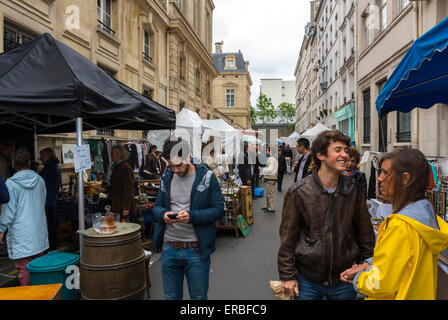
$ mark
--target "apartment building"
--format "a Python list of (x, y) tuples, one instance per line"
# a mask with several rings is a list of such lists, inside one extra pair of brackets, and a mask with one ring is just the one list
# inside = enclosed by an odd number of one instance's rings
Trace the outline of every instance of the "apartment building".
[(274, 107), (278, 107), (282, 103), (290, 103), (295, 104), (295, 80), (284, 80), (276, 78), (278, 79), (260, 79), (261, 81), (260, 91), (260, 95), (263, 94), (270, 98)]
[(318, 71), (318, 67), (316, 55), (317, 46), (316, 31), (313, 14), (315, 5), (315, 1), (311, 1), (311, 10), (312, 14), (311, 21), (305, 28), (305, 32), (294, 74), (296, 79), (295, 83), (296, 89), (296, 101), (295, 132), (302, 133), (317, 123), (317, 108), (316, 103), (317, 99), (318, 87), (317, 77)]
[(217, 42), (215, 45), (215, 52), (213, 55), (215, 66), (219, 73), (218, 77), (213, 80), (213, 105), (215, 109), (214, 118), (221, 118), (233, 126), (238, 129), (251, 129), (250, 103), (252, 80), (249, 71), (249, 61), (245, 61), (242, 51), (222, 53), (223, 42)]
[(340, 15), (339, 4), (339, 0), (323, 0), (320, 4), (317, 10), (315, 18), (317, 45), (317, 55), (318, 81), (319, 85), (318, 89), (317, 108), (317, 120), (323, 124), (330, 128), (337, 128), (337, 123), (333, 113), (340, 107), (339, 101), (340, 95), (339, 96), (340, 82), (339, 71), (341, 47), (339, 25), (342, 19)]
[(425, 33), (448, 15), (448, 2), (444, 0), (416, 1), (403, 0), (360, 0), (355, 2), (356, 28), (356, 85), (356, 122), (355, 137), (358, 148), (362, 151), (371, 150), (383, 152), (389, 152), (396, 148), (409, 147), (418, 148), (428, 156), (448, 156), (448, 141), (447, 106), (443, 104), (438, 104), (427, 110), (415, 109), (408, 113), (398, 112), (392, 112), (379, 119), (376, 108), (376, 98), (387, 80), (412, 44), (414, 40)]
[(337, 128), (354, 139), (355, 83), (355, 19), (354, 0), (323, 0), (321, 1), (310, 1), (310, 21), (305, 28), (305, 34), (295, 71), (296, 81), (296, 132), (302, 132), (310, 128), (319, 122), (330, 128)]

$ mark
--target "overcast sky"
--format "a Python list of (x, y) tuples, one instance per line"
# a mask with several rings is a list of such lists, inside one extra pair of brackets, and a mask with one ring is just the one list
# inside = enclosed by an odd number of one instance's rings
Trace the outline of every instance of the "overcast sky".
[(310, 0), (213, 0), (215, 7), (213, 14), (213, 52), (215, 52), (214, 42), (224, 41), (223, 52), (237, 52), (241, 50), (245, 60), (249, 60), (249, 70), (253, 83), (251, 90), (251, 103), (254, 108), (260, 89), (260, 79), (269, 78), (281, 78), (285, 80), (294, 80), (294, 72), (303, 38), (305, 25), (309, 22)]

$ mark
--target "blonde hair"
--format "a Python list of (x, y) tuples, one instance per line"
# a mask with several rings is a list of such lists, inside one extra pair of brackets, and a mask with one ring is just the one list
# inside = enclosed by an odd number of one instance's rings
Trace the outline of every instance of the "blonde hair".
[(130, 155), (130, 153), (126, 150), (124, 146), (120, 145), (116, 145), (112, 147), (112, 151), (115, 150), (116, 150), (117, 154), (121, 160), (126, 161), (129, 159)]

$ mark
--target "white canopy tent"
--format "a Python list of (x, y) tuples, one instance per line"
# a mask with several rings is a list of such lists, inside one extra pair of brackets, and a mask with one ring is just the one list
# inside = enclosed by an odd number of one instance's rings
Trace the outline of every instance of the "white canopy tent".
[(322, 132), (330, 129), (324, 125), (320, 123), (317, 123), (315, 126), (305, 131), (304, 133), (300, 134), (300, 138), (306, 138), (311, 141), (309, 142), (311, 143), (317, 136), (319, 134)]
[[(194, 155), (200, 155), (201, 140), (202, 126), (202, 120), (197, 113), (188, 109), (184, 108), (176, 116), (176, 128), (174, 132), (177, 137), (181, 137), (189, 141), (191, 146), (199, 146), (199, 153)], [(148, 132), (147, 138), (152, 144), (156, 145), (158, 150), (162, 150), (164, 142), (171, 134), (170, 130), (153, 130)]]
[[(176, 128), (174, 132), (176, 136), (188, 140), (192, 149), (190, 151), (195, 158), (200, 158), (202, 143), (206, 143), (210, 136), (214, 136), (213, 147), (219, 139), (221, 142), (221, 146), (225, 148), (226, 154), (233, 156), (239, 153), (242, 135), (241, 131), (236, 129), (222, 119), (206, 120), (201, 119), (197, 113), (188, 109), (184, 108), (176, 115)], [(156, 145), (159, 150), (162, 150), (164, 141), (170, 136), (170, 130), (154, 130), (148, 132), (148, 138), (150, 142)]]
[(225, 148), (225, 153), (232, 156), (239, 153), (240, 146), (239, 145), (241, 140), (242, 134), (241, 132), (233, 127), (222, 119), (216, 119), (214, 120), (202, 120), (202, 124), (204, 129), (203, 138), (203, 142), (206, 142), (210, 136), (214, 136), (214, 145), (218, 144), (218, 140), (220, 140), (221, 146)]
[(281, 142), (283, 142), (288, 145), (288, 144), (293, 147), (294, 147), (298, 138), (300, 138), (300, 135), (296, 132), (294, 131), (292, 134), (287, 137), (280, 137), (279, 140)]

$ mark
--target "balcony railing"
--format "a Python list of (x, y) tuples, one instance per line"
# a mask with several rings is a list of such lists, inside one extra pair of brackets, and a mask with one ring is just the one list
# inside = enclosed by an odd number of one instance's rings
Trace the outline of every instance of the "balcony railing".
[(99, 28), (107, 32), (108, 33), (112, 34), (112, 35), (116, 33), (111, 27), (104, 23), (100, 20), (98, 19), (97, 21), (98, 25), (97, 23), (98, 28)]
[(150, 57), (147, 53), (143, 52), (142, 55), (144, 59), (150, 62), (152, 62), (152, 57)]

